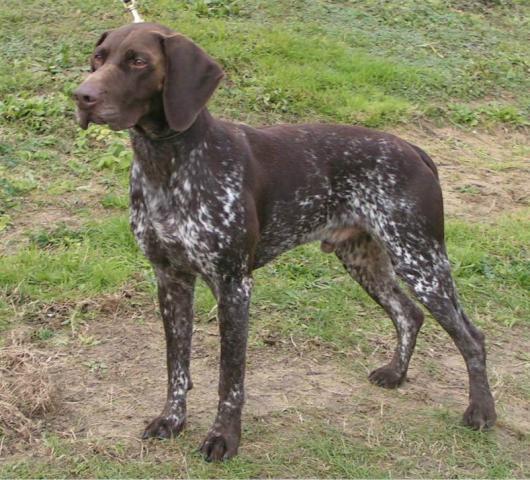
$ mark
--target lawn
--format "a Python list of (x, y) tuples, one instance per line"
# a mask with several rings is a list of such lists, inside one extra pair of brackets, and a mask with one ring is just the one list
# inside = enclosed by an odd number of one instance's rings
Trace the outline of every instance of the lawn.
[(129, 232), (127, 186), (131, 156), (127, 134), (96, 125), (82, 132), (75, 123), (71, 93), (88, 71), (87, 59), (100, 33), (130, 21), (116, 0), (0, 1), (0, 38), (5, 56), (0, 81), (0, 477), (210, 477), (236, 478), (369, 477), (530, 477), (530, 262), (529, 143), (530, 89), (530, 5), (524, 0), (399, 0), (247, 0), (139, 0), (142, 15), (190, 36), (222, 64), (227, 76), (209, 106), (216, 116), (254, 124), (312, 121), (360, 124), (394, 132), (428, 150), (439, 167), (446, 204), (448, 250), (463, 303), (471, 319), (486, 333), (491, 384), (498, 404), (499, 422), (492, 432), (472, 432), (459, 423), (468, 398), (465, 365), (449, 338), (430, 317), (421, 331), (407, 384), (393, 392), (370, 385), (366, 374), (389, 359), (395, 342), (390, 320), (345, 273), (333, 255), (324, 255), (314, 243), (297, 248), (256, 273), (251, 314), (247, 402), (240, 456), (224, 464), (208, 464), (195, 452), (215, 413), (218, 340), (213, 297), (202, 283), (197, 289), (189, 428), (179, 439), (166, 442), (141, 442), (138, 438), (145, 421), (159, 413), (165, 395), (164, 337), (156, 309), (154, 276)]

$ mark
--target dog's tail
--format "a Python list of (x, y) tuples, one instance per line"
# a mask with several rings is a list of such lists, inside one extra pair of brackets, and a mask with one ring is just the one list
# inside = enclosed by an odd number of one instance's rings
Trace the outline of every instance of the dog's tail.
[(420, 156), (423, 161), (431, 170), (434, 174), (437, 180), (438, 178), (439, 180), (438, 172), (437, 168), (433, 161), (425, 151), (415, 145), (408, 142), (407, 142)]

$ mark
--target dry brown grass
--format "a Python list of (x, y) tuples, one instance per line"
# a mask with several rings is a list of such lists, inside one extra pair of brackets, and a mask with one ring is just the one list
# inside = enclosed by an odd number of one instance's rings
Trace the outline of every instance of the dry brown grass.
[(0, 446), (0, 456), (2, 453), (1, 449), (13, 450), (15, 442), (31, 442), (34, 434), (38, 429), (45, 416), (57, 409), (59, 402), (59, 392), (51, 380), (49, 373), (49, 364), (52, 358), (44, 352), (24, 343), (20, 336), (13, 335), (8, 345), (0, 350)]

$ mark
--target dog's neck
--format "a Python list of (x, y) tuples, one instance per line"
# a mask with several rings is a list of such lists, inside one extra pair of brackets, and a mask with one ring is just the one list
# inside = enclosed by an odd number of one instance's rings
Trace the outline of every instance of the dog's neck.
[(193, 145), (194, 143), (201, 142), (214, 121), (213, 118), (206, 108), (203, 108), (196, 118), (193, 124), (186, 131), (174, 131), (169, 125), (163, 113), (163, 111), (155, 115), (148, 115), (142, 118), (131, 130), (134, 136), (138, 136), (148, 142), (154, 143), (163, 142), (169, 142), (177, 144), (182, 144)]
[(204, 142), (210, 129), (215, 121), (205, 107), (199, 114), (190, 128), (180, 133), (171, 129), (165, 120), (160, 117), (143, 118), (130, 132), (135, 158), (145, 175), (159, 181), (166, 179), (184, 163), (188, 161), (190, 153)]

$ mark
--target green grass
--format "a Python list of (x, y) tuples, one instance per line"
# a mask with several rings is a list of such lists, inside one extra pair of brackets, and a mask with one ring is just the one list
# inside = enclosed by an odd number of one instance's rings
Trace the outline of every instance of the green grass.
[[(224, 64), (229, 80), (218, 94), (214, 109), (228, 116), (246, 117), (256, 111), (262, 118), (315, 119), (362, 123), (375, 126), (404, 121), (423, 112), (452, 116), (458, 123), (469, 124), (469, 119), (451, 114), (463, 102), (498, 97), (501, 114), (489, 116), (489, 121), (525, 124), (528, 113), (528, 43), (524, 33), (528, 7), (523, 0), (488, 8), (466, 8), (466, 2), (445, 2), (440, 0), (395, 2), (383, 0), (336, 4), (322, 0), (287, 3), (280, 0), (237, 2), (240, 8), (230, 10), (231, 2), (170, 2), (161, 0), (143, 5), (146, 18), (173, 26), (195, 39)], [(5, 71), (0, 77), (0, 90), (9, 95), (0, 104), (0, 110), (8, 121), (27, 119), (34, 130), (44, 128), (39, 116), (52, 109), (72, 109), (62, 96), (69, 93), (86, 68), (86, 60), (99, 31), (119, 25), (125, 20), (118, 7), (109, 10), (107, 2), (100, 0), (88, 3), (79, 1), (27, 2), (24, 10), (6, 7), (14, 2), (3, 0), (6, 6), (0, 14), (4, 27), (1, 36), (8, 61), (15, 61), (15, 72)], [(48, 20), (44, 25), (35, 21), (36, 3), (43, 4)], [(65, 37), (62, 33), (74, 28), (78, 35)], [(31, 34), (31, 41), (23, 40), (20, 31)], [(83, 18), (83, 28), (79, 30), (78, 19)], [(28, 108), (38, 114), (27, 117)], [(202, 8), (210, 3), (210, 10)]]
[(4, 257), (0, 267), (0, 292), (4, 300), (0, 300), (0, 330), (12, 327), (17, 318), (18, 309), (26, 305), (43, 305), (70, 301), (75, 302), (83, 301), (102, 294), (115, 292), (127, 282), (133, 279), (138, 288), (152, 288), (152, 276), (146, 260), (138, 253), (136, 245), (129, 230), (128, 219), (124, 217), (115, 217), (98, 224), (90, 224), (79, 230), (72, 230), (64, 226), (60, 226), (51, 231), (38, 231), (31, 234), (29, 246), (14, 255)]
[[(267, 428), (254, 422), (243, 431), (246, 442), (238, 457), (225, 464), (206, 464), (194, 449), (199, 438), (196, 430), (186, 431), (177, 441), (152, 443), (144, 458), (137, 454), (127, 457), (125, 453), (131, 451), (123, 444), (114, 444), (87, 442), (83, 444), (49, 435), (44, 439), (50, 458), (29, 461), (22, 460), (0, 468), (0, 478), (53, 478), (65, 476), (71, 477), (116, 478), (172, 477), (191, 478), (362, 478), (422, 477), (426, 471), (437, 477), (452, 478), (505, 478), (515, 471), (525, 474), (522, 465), (523, 452), (511, 452), (515, 442), (494, 433), (486, 435), (455, 425), (455, 419), (442, 410), (430, 411), (421, 410), (412, 416), (418, 421), (409, 423), (387, 416), (381, 424), (374, 424), (370, 417), (361, 415), (354, 419), (349, 417), (345, 419), (351, 426), (351, 430), (345, 430), (337, 425), (323, 421), (322, 413), (303, 411), (304, 422), (300, 423), (291, 411), (269, 417)], [(288, 442), (276, 442), (286, 425), (290, 425)], [(526, 439), (516, 447), (524, 449), (530, 447)]]
[[(312, 121), (356, 123), (384, 128), (404, 128), (416, 120), (485, 131), (525, 132), (528, 126), (530, 100), (528, 23), (530, 6), (526, 0), (401, 0), (332, 0), (140, 0), (143, 15), (189, 35), (220, 62), (228, 75), (209, 106), (216, 115), (257, 124)], [(126, 214), (128, 173), (131, 157), (126, 132), (115, 133), (100, 125), (81, 132), (75, 123), (71, 93), (87, 72), (87, 59), (100, 33), (130, 20), (116, 1), (0, 0), (0, 36), (6, 68), (0, 69), (0, 234), (7, 250), (0, 252), (0, 334), (22, 327), (31, 328), (31, 342), (51, 352), (74, 332), (80, 346), (89, 347), (94, 338), (78, 327), (99, 321), (97, 306), (84, 313), (83, 302), (101, 303), (105, 297), (127, 289), (140, 297), (130, 303), (153, 310), (155, 283), (153, 273), (132, 239)], [(499, 478), (530, 475), (524, 452), (529, 449), (528, 435), (502, 425), (486, 436), (461, 427), (455, 413), (431, 404), (410, 413), (407, 394), (391, 396), (397, 416), (353, 407), (373, 403), (373, 398), (389, 398), (366, 388), (351, 399), (352, 410), (328, 413), (318, 409), (303, 411), (304, 422), (291, 409), (261, 419), (247, 418), (240, 457), (224, 465), (208, 465), (194, 452), (204, 432), (193, 425), (177, 442), (152, 443), (144, 458), (123, 443), (60, 437), (50, 430), (42, 440), (46, 453), (33, 458), (24, 452), (0, 466), (0, 477), (176, 477), (480, 477)], [(257, 272), (251, 312), (250, 348), (263, 353), (276, 338), (332, 354), (339, 365), (364, 371), (383, 342), (392, 346), (393, 327), (382, 311), (347, 275), (333, 255), (323, 255), (315, 244), (298, 248)], [(471, 319), (493, 337), (530, 341), (529, 259), (530, 225), (528, 207), (515, 212), (473, 222), (447, 219), (447, 243), (462, 301)], [(501, 398), (528, 404), (530, 381), (525, 373), (497, 374), (494, 368), (493, 378), (502, 377)], [(485, 145), (482, 164), (476, 166), (494, 171), (521, 170), (527, 147), (518, 141), (517, 151), (508, 152), (501, 163), (490, 159)], [(215, 301), (202, 282), (195, 297), (199, 324), (211, 318)], [(420, 351), (429, 352), (440, 329), (432, 319), (425, 324), (419, 343)], [(436, 378), (444, 377), (443, 364), (423, 353), (423, 370)], [(52, 306), (58, 312), (53, 323), (37, 321)], [(472, 183), (459, 188), (462, 194), (482, 195)], [(61, 219), (45, 220), (49, 209), (63, 212)], [(352, 367), (352, 352), (365, 355)]]
[(475, 225), (462, 222), (451, 221), (448, 225), (447, 234), (449, 253), (454, 265), (454, 270), (464, 303), (472, 305), (479, 317), (484, 317), (489, 312), (494, 312), (495, 321), (509, 327), (518, 324), (530, 325), (530, 298), (528, 294), (530, 290), (530, 230), (529, 213), (528, 209), (519, 215), (503, 217), (496, 225)]
[[(147, 262), (138, 250), (130, 232), (126, 215), (119, 215), (98, 223), (90, 223), (77, 231), (61, 226), (49, 231), (38, 231), (30, 234), (30, 247), (4, 258), (0, 268), (0, 284), (8, 298), (15, 298), (17, 302), (45, 302), (75, 300), (116, 291), (126, 283), (138, 278), (137, 273), (142, 271), (147, 286), (155, 284)], [(323, 255), (315, 243), (295, 249), (257, 272), (254, 296), (254, 314), (260, 318), (260, 327), (286, 335), (317, 338), (338, 348), (350, 346), (375, 326), (371, 322), (360, 322), (358, 327), (352, 328), (352, 319), (369, 316), (384, 317), (372, 300), (348, 277), (334, 255)], [(530, 287), (528, 246), (530, 242), (530, 223), (526, 211), (519, 215), (502, 219), (496, 225), (469, 224), (453, 220), (448, 222), (447, 242), (456, 278), (464, 302), (479, 324), (512, 326), (518, 324), (529, 325), (530, 301), (527, 294)], [(210, 312), (215, 302), (203, 285), (198, 295), (197, 312), (203, 317)]]
[(90, 225), (79, 231), (73, 231), (60, 226), (52, 232), (41, 231), (31, 235), (30, 247), (12, 256), (5, 257), (1, 267), (0, 284), (7, 289), (7, 296), (15, 294), (23, 301), (33, 300), (48, 301), (59, 301), (67, 299), (76, 299), (114, 291), (135, 275), (140, 270), (147, 268), (147, 261), (138, 253), (136, 245), (129, 230), (128, 218), (122, 217), (109, 219), (102, 223)]

